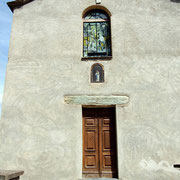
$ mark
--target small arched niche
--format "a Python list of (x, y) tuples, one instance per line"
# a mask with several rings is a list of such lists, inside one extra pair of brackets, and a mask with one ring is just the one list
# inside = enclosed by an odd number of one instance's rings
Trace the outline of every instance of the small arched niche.
[(104, 68), (102, 64), (97, 63), (93, 65), (92, 64), (91, 71), (91, 83), (103, 83), (104, 81)]

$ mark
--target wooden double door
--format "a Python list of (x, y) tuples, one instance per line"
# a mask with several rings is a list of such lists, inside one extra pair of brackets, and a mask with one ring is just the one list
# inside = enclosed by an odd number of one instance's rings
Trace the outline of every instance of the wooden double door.
[(116, 130), (115, 125), (116, 127), (115, 116), (115, 108), (83, 108), (83, 177), (92, 177), (90, 178), (106, 177), (108, 178), (117, 177), (117, 160), (116, 139)]

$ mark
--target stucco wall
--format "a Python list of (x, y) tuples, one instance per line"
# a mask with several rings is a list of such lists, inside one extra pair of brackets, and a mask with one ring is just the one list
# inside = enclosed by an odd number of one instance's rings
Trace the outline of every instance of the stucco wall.
[(76, 180), (81, 177), (82, 171), (82, 110), (80, 105), (69, 105), (64, 103), (64, 95), (71, 94), (86, 94), (97, 95), (126, 94), (131, 98), (127, 107), (116, 106), (117, 117), (118, 157), (119, 178), (123, 180), (179, 180), (180, 172), (170, 167), (175, 163), (180, 163), (180, 41), (180, 4), (173, 3), (168, 0), (102, 0), (102, 5), (109, 9), (112, 14), (111, 21), (113, 58), (109, 61), (102, 61), (105, 71), (105, 84), (90, 84), (90, 69), (94, 61), (81, 61), (82, 51), (82, 13), (85, 8), (95, 4), (94, 0), (73, 0), (69, 1), (59, 0), (36, 0), (16, 10), (14, 14), (8, 63), (0, 126), (0, 169), (17, 169), (26, 170), (21, 180)]

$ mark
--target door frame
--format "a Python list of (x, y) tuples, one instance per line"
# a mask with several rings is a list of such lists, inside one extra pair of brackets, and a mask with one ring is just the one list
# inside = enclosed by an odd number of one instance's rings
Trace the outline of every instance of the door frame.
[[(86, 109), (97, 108), (95, 109), (102, 108), (106, 109), (110, 108), (114, 108), (114, 122), (115, 120), (114, 124), (116, 140), (116, 159), (117, 157), (116, 163), (117, 173), (116, 177), (113, 178), (118, 179), (119, 175), (119, 169), (118, 164), (119, 166), (118, 159), (118, 137), (117, 132), (118, 134), (117, 127), (117, 120), (116, 105), (97, 105), (99, 106), (95, 105), (82, 105), (82, 177), (85, 178), (90, 178), (88, 177), (83, 177), (83, 155), (84, 151), (83, 153), (84, 143), (83, 139), (84, 137), (83, 138), (84, 132), (84, 124), (83, 119), (84, 121), (83, 116), (83, 109), (88, 108)], [(92, 177), (92, 179), (95, 178), (97, 177)]]

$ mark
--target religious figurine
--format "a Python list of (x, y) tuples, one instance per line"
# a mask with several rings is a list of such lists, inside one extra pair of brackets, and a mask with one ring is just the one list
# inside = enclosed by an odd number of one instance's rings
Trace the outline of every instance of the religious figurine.
[(95, 81), (98, 82), (100, 81), (100, 74), (98, 70), (96, 70), (95, 75)]
[(106, 52), (105, 45), (106, 44), (105, 39), (102, 32), (98, 33), (98, 43), (100, 50), (100, 52)]
[(89, 33), (89, 39), (88, 52), (91, 53), (96, 52), (96, 40), (95, 35), (96, 33), (94, 28), (93, 27)]

